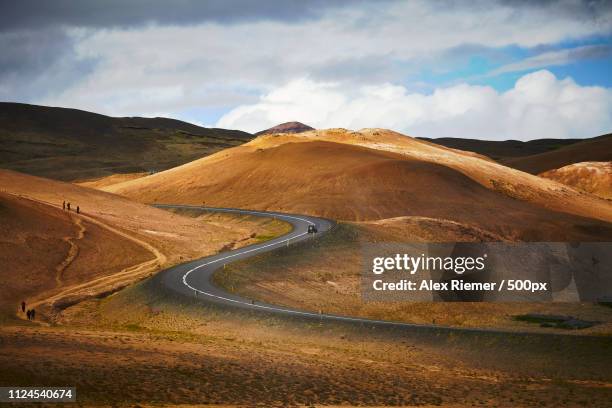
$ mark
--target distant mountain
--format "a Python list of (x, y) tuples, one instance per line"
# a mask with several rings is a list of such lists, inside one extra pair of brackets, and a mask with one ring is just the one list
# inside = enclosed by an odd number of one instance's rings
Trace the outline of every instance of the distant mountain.
[(440, 145), (456, 149), (475, 152), (489, 157), (505, 165), (534, 174), (538, 174), (548, 170), (559, 168), (573, 163), (595, 161), (612, 161), (612, 133), (596, 137), (584, 139), (540, 139), (524, 142), (515, 140), (495, 141), (455, 138), (441, 138), (435, 139), (419, 138)]
[(597, 137), (586, 139), (582, 139), (577, 142), (541, 153), (522, 157), (510, 158), (502, 161), (503, 164), (532, 174), (539, 174), (546, 171), (563, 167), (571, 164), (585, 162), (601, 162), (612, 161), (612, 134), (608, 134)]
[(300, 122), (292, 121), (294, 122), (289, 122), (283, 123), (262, 131), (255, 133), (255, 136), (266, 134), (283, 133), (299, 133), (308, 131), (315, 130), (315, 129), (311, 127)]
[(104, 176), (117, 173), (154, 172), (174, 167), (229, 147), (237, 146), (252, 139), (252, 135), (243, 131), (205, 128), (170, 118), (111, 117), (82, 110), (0, 102), (0, 167), (51, 178), (73, 181)]

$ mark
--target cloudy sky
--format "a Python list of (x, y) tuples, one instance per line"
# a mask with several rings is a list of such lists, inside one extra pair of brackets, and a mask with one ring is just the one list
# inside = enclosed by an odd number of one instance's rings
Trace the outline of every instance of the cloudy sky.
[(326, 1), (179, 0), (172, 2), (153, 0), (0, 1), (0, 100), (79, 108), (116, 116), (169, 116), (203, 125), (257, 131), (285, 121), (298, 120), (318, 128), (339, 127), (351, 128), (384, 127), (415, 136), (514, 139), (589, 137), (612, 131), (612, 6), (606, 1), (489, 1)]

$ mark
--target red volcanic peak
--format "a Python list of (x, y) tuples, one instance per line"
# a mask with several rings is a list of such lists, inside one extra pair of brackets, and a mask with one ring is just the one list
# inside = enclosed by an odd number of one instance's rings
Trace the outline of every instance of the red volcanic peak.
[(299, 133), (308, 131), (316, 129), (297, 121), (291, 121), (293, 122), (288, 122), (280, 124), (265, 130), (255, 133), (255, 135), (271, 134), (278, 133)]

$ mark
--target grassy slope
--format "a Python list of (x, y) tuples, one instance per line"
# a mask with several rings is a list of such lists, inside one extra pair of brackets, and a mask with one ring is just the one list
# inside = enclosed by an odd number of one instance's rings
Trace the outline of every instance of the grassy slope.
[(239, 145), (251, 139), (252, 135), (240, 131), (204, 128), (174, 119), (158, 118), (115, 118), (79, 110), (12, 103), (0, 103), (0, 167), (7, 168), (31, 174), (64, 180), (83, 180), (118, 173), (150, 172), (164, 170), (190, 161), (226, 148)]

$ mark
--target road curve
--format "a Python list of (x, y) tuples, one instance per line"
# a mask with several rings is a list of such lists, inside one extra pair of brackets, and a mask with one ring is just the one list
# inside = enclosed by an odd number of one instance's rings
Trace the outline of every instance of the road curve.
[[(251, 257), (263, 253), (311, 239), (315, 239), (325, 233), (335, 224), (331, 221), (316, 217), (272, 212), (225, 208), (182, 205), (158, 204), (154, 207), (165, 209), (193, 209), (214, 212), (227, 213), (275, 218), (290, 223), (293, 228), (289, 233), (264, 242), (225, 252), (203, 258), (164, 270), (158, 275), (162, 284), (176, 292), (206, 302), (245, 309), (266, 311), (274, 313), (315, 317), (320, 318), (331, 318), (352, 319), (347, 317), (327, 315), (297, 310), (281, 306), (268, 304), (239, 296), (228, 292), (214, 284), (212, 278), (214, 272), (226, 264)], [(319, 230), (316, 234), (308, 234), (308, 228), (312, 224)]]
[[(292, 316), (321, 321), (334, 321), (357, 324), (374, 328), (408, 329), (412, 332), (435, 334), (463, 332), (478, 335), (484, 334), (499, 335), (504, 337), (525, 336), (547, 338), (568, 336), (561, 333), (544, 333), (524, 332), (490, 328), (461, 328), (437, 325), (417, 324), (310, 312), (248, 299), (228, 292), (214, 284), (212, 277), (215, 271), (226, 264), (251, 257), (263, 253), (311, 239), (315, 239), (330, 230), (335, 225), (333, 221), (311, 216), (239, 209), (167, 204), (156, 204), (155, 207), (165, 209), (193, 209), (205, 211), (271, 217), (290, 223), (293, 227), (291, 232), (268, 241), (221, 253), (172, 267), (161, 272), (155, 278), (165, 287), (174, 292), (205, 303), (226, 306), (231, 308), (272, 313), (277, 315)], [(318, 231), (315, 235), (307, 233), (309, 225), (315, 225)], [(575, 338), (583, 336), (571, 335)]]

